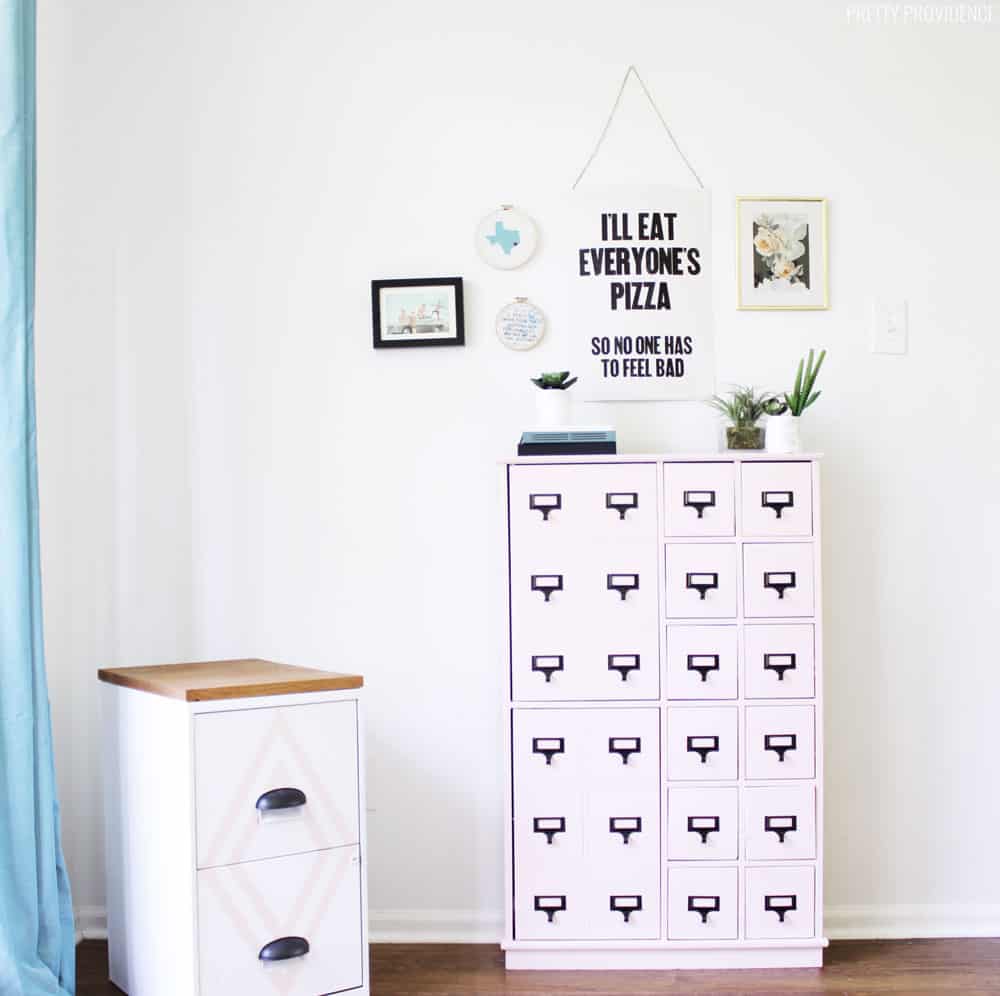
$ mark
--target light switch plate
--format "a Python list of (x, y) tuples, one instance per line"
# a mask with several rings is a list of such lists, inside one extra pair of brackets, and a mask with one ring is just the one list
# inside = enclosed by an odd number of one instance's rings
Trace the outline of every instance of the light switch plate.
[(881, 299), (872, 301), (870, 319), (870, 348), (873, 353), (900, 355), (906, 354), (908, 347), (908, 312), (906, 299), (892, 301)]

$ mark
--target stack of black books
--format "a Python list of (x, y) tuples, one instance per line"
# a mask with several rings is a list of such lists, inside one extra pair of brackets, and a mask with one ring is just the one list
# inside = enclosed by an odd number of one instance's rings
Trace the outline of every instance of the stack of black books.
[(544, 429), (528, 430), (522, 433), (517, 450), (518, 456), (582, 455), (607, 454), (617, 454), (616, 431), (608, 427), (569, 427), (565, 429)]

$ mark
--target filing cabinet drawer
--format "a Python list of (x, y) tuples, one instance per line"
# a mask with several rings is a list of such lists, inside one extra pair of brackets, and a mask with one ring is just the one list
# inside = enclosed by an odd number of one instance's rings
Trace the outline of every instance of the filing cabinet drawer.
[(676, 940), (713, 940), (736, 939), (738, 929), (738, 874), (736, 868), (671, 867), (668, 876), (668, 890), (667, 937)]
[(734, 485), (734, 463), (693, 463), (667, 463), (664, 468), (665, 531), (667, 536), (686, 537), (709, 536), (733, 536), (735, 532)]
[(744, 632), (745, 646), (745, 672), (746, 694), (747, 698), (809, 698), (815, 694), (815, 635), (813, 624), (759, 624), (747, 625)]
[(738, 793), (735, 787), (714, 788), (700, 787), (669, 788), (667, 803), (667, 853), (670, 860), (735, 860), (738, 855)]
[(743, 546), (745, 613), (747, 617), (801, 617), (815, 614), (813, 547), (811, 543), (748, 543)]
[(666, 727), (667, 756), (666, 761), (668, 779), (708, 781), (717, 780), (735, 780), (738, 776), (737, 708), (733, 706), (717, 707), (689, 707), (673, 706), (667, 708)]
[(657, 486), (655, 465), (638, 463), (592, 464), (581, 463), (572, 465), (514, 465), (509, 470), (511, 544), (514, 549), (528, 549), (547, 553), (579, 547), (582, 541), (589, 544), (642, 545), (654, 543), (657, 533)]
[(194, 720), (195, 752), (195, 778), (198, 868), (204, 868), (334, 847), (359, 842), (357, 714), (355, 702), (344, 701), (271, 708), (255, 708), (200, 714)]
[(668, 543), (665, 550), (666, 612), (668, 618), (735, 618), (737, 605), (736, 546), (728, 543)]
[(812, 705), (782, 705), (778, 706), (748, 706), (746, 710), (746, 753), (747, 779), (807, 779), (815, 776), (815, 711)]
[(667, 697), (671, 699), (735, 699), (738, 691), (738, 644), (736, 627), (724, 625), (670, 625), (666, 632), (666, 675)]
[(773, 787), (748, 787), (744, 792), (744, 838), (746, 842), (746, 857), (750, 860), (813, 859), (816, 855), (816, 799), (814, 786), (810, 784)]
[(741, 465), (742, 533), (747, 536), (810, 536), (813, 531), (812, 486), (812, 467), (808, 462), (748, 462)]
[[(356, 845), (317, 852), (198, 871), (197, 877), (200, 996), (231, 996), (235, 993), (280, 993), (284, 996), (309, 996), (362, 986), (364, 973), (361, 922), (360, 848)], [(266, 948), (277, 960), (261, 958)]]
[(808, 938), (815, 935), (815, 872), (813, 866), (787, 867), (758, 867), (748, 869), (746, 873), (747, 883), (746, 936), (753, 939), (774, 938)]

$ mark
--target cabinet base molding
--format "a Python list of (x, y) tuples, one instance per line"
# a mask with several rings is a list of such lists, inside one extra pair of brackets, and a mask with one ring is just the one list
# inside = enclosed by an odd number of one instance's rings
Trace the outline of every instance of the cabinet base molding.
[(806, 940), (799, 944), (755, 946), (745, 942), (728, 948), (715, 945), (687, 946), (682, 943), (617, 946), (594, 946), (592, 942), (585, 948), (535, 946), (522, 942), (503, 943), (507, 970), (626, 970), (739, 969), (823, 967), (823, 951), (828, 942), (823, 938)]

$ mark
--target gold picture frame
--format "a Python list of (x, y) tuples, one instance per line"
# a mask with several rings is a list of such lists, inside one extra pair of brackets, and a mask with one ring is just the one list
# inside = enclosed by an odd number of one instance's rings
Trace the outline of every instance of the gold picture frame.
[(826, 198), (791, 196), (745, 196), (736, 197), (737, 233), (737, 310), (829, 310), (828, 204)]

